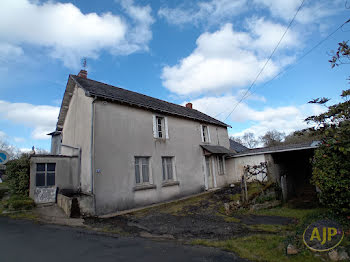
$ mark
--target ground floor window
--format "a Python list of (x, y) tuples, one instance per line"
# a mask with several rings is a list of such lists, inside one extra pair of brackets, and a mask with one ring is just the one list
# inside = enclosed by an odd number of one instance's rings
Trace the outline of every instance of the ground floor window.
[(163, 181), (167, 181), (172, 180), (170, 181), (174, 180), (173, 169), (173, 157), (162, 157), (162, 167)]
[(218, 174), (224, 174), (224, 163), (223, 158), (222, 156), (218, 156)]
[(149, 157), (135, 157), (135, 178), (136, 184), (141, 184), (148, 183), (150, 182), (149, 169)]
[(55, 170), (56, 164), (54, 163), (37, 163), (36, 166), (36, 186), (39, 187), (51, 186), (55, 186)]

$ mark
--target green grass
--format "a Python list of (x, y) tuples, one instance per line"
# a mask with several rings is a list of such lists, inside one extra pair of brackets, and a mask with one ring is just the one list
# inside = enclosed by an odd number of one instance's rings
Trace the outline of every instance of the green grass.
[(318, 208), (314, 209), (301, 209), (291, 208), (286, 205), (282, 206), (268, 209), (254, 210), (245, 211), (245, 213), (247, 213), (257, 215), (277, 216), (295, 218), (301, 220), (308, 216), (321, 214), (326, 211), (325, 210), (325, 209)]
[(299, 254), (291, 256), (286, 256), (286, 245), (284, 242), (285, 238), (286, 237), (274, 234), (272, 235), (264, 234), (258, 234), (245, 237), (241, 237), (228, 240), (220, 241), (195, 240), (190, 243), (193, 245), (201, 245), (213, 247), (220, 248), (224, 250), (234, 252), (240, 256), (240, 257), (249, 259), (253, 261), (286, 262), (284, 261), (301, 262), (299, 261), (308, 262), (313, 262), (320, 261), (320, 258), (316, 257), (313, 253), (305, 248)]
[(279, 225), (261, 224), (257, 224), (255, 225), (251, 225), (247, 226), (247, 228), (253, 231), (262, 231), (272, 233), (281, 233), (293, 230), (295, 227), (296, 226), (292, 224), (288, 225)]
[(35, 205), (33, 199), (30, 198), (26, 196), (21, 196), (13, 195), (15, 196), (11, 196), (8, 200), (5, 200), (1, 201), (2, 207), (9, 210), (28, 210), (32, 209)]
[(0, 183), (0, 189), (4, 188), (8, 189), (8, 183), (3, 181), (4, 182)]

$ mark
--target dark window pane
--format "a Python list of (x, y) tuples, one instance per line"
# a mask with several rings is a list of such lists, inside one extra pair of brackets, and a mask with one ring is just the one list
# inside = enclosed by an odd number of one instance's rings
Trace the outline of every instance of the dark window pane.
[(37, 166), (37, 171), (45, 171), (45, 164), (41, 163), (38, 163)]
[(171, 157), (167, 157), (166, 162), (167, 162), (167, 166), (168, 180), (172, 180), (173, 178), (173, 161)]
[(37, 187), (44, 186), (45, 186), (45, 173), (36, 173), (36, 185)]
[(169, 162), (168, 160), (167, 168), (168, 180), (172, 180), (173, 178), (173, 176), (172, 163), (171, 158)]
[(144, 183), (148, 183), (149, 181), (149, 176), (148, 171), (149, 171), (148, 167), (148, 163), (147, 165), (142, 165), (142, 182)]
[(166, 180), (166, 163), (165, 158), (162, 158), (162, 168), (163, 180)]
[(55, 173), (47, 173), (47, 186), (54, 186), (55, 184)]
[(53, 163), (48, 163), (47, 166), (47, 171), (49, 171), (54, 172), (55, 170), (55, 165), (57, 164)]
[(135, 160), (135, 176), (136, 184), (139, 184), (140, 182), (140, 174), (138, 162), (138, 158), (136, 162)]

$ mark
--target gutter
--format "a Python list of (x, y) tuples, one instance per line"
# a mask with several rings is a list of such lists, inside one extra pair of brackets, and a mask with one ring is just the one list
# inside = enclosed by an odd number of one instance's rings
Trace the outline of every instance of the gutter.
[(228, 158), (235, 158), (239, 157), (255, 155), (259, 155), (271, 153), (285, 152), (292, 151), (302, 150), (313, 149), (317, 148), (319, 146), (311, 146), (309, 147), (297, 148), (289, 149), (273, 150), (267, 151), (255, 152), (249, 153), (249, 152), (242, 154), (238, 154), (229, 156)]

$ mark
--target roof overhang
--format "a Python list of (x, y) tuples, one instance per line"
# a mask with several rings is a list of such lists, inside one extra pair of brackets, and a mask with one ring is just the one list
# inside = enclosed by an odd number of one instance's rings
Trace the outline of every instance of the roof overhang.
[(65, 120), (69, 107), (70, 102), (73, 95), (74, 89), (76, 84), (74, 80), (71, 77), (71, 75), (69, 75), (68, 80), (65, 91), (62, 101), (60, 110), (57, 123), (56, 130), (57, 131), (62, 131)]
[(312, 145), (307, 147), (294, 148), (275, 150), (269, 150), (257, 152), (247, 152), (235, 154), (231, 154), (229, 157), (230, 158), (235, 158), (247, 156), (258, 155), (268, 154), (284, 152), (290, 152), (294, 151), (307, 150), (314, 149), (318, 147), (317, 145), (315, 146)]
[(216, 145), (199, 145), (203, 148), (204, 154), (205, 155), (209, 155), (213, 154), (220, 155), (232, 154), (234, 152), (222, 146)]

